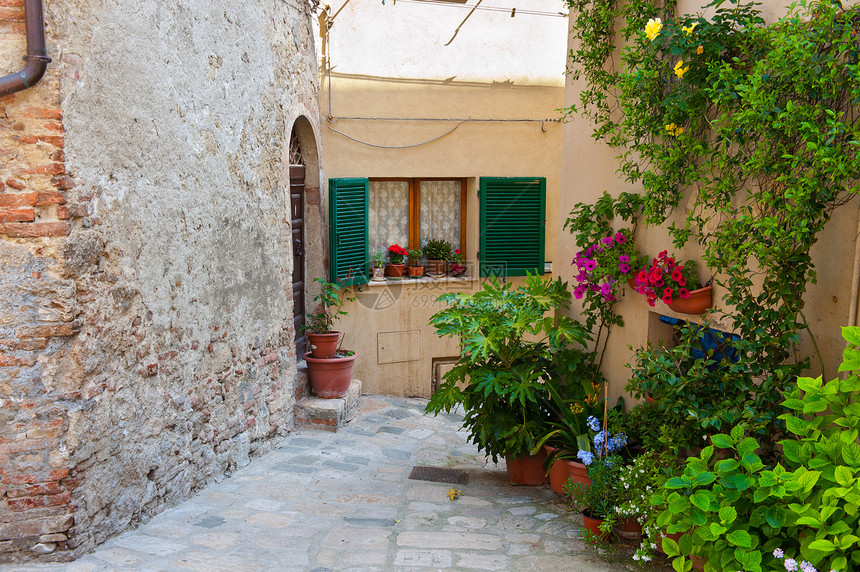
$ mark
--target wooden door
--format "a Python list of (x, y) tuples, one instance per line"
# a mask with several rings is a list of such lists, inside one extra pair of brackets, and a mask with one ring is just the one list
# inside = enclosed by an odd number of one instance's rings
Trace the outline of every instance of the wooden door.
[(305, 188), (305, 167), (301, 165), (290, 165), (290, 188), (292, 243), (293, 255), (292, 291), (294, 306), (294, 319), (297, 360), (301, 360), (303, 355), (307, 350), (307, 339), (303, 332), (302, 327), (305, 323), (305, 234), (304, 230), (305, 222), (304, 218)]

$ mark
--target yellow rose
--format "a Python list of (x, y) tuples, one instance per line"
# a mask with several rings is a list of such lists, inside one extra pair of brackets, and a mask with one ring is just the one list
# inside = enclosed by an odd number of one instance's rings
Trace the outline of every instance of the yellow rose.
[(683, 60), (679, 60), (674, 67), (674, 71), (678, 78), (682, 78), (685, 73), (689, 70), (689, 66), (683, 68)]
[(682, 27), (682, 30), (685, 32), (687, 36), (691, 35), (694, 29), (697, 25), (697, 23), (694, 23), (689, 26), (685, 27)]
[(648, 37), (649, 41), (653, 41), (662, 29), (662, 22), (660, 18), (651, 18), (647, 23), (645, 27), (646, 36)]

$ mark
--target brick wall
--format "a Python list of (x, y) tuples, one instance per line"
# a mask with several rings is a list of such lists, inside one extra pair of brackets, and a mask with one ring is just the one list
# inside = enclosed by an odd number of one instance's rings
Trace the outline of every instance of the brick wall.
[[(54, 59), (38, 86), (0, 99), (0, 563), (32, 559), (65, 561), (224, 477), (270, 447), (270, 438), (293, 429), (296, 386), (290, 284), (291, 268), (288, 183), (283, 162), (291, 115), (317, 116), (316, 109), (295, 110), (298, 101), (316, 102), (316, 75), (309, 13), (277, 0), (241, 5), (228, 0), (159, 7), (145, 0), (120, 0), (108, 4), (77, 0), (53, 0), (45, 5), (49, 55)], [(22, 0), (0, 0), (0, 75), (21, 69), (24, 49)], [(159, 89), (152, 78), (170, 76), (189, 83)], [(182, 38), (193, 27), (199, 44), (189, 48)], [(226, 47), (219, 39), (228, 33), (235, 37)], [(233, 97), (222, 96), (227, 84)]]

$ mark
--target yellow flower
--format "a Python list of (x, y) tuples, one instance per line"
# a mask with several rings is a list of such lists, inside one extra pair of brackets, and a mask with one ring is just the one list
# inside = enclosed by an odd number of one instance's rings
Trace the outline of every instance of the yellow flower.
[(452, 501), (453, 501), (460, 497), (462, 493), (462, 491), (457, 489), (451, 488), (449, 492), (448, 492), (446, 496)]
[(662, 22), (660, 18), (651, 18), (647, 23), (645, 27), (646, 36), (648, 37), (649, 41), (653, 41), (656, 36), (658, 35), (662, 28)]
[(689, 26), (685, 27), (682, 27), (682, 30), (685, 32), (687, 36), (691, 35), (694, 29), (697, 25), (697, 23), (694, 23)]
[(700, 55), (702, 54), (704, 50), (702, 45), (699, 45), (697, 48), (696, 52), (699, 56)]
[(683, 75), (689, 70), (689, 66), (683, 68), (683, 60), (679, 60), (676, 64), (674, 68), (674, 72), (679, 78), (683, 78)]
[(678, 126), (674, 123), (670, 123), (665, 126), (665, 128), (668, 134), (677, 137), (684, 133), (684, 126)]

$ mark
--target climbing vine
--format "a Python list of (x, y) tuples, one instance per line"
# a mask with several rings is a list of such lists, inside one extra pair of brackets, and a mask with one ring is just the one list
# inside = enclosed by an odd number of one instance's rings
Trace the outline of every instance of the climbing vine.
[[(569, 55), (571, 75), (585, 82), (577, 103), (566, 112), (583, 115), (594, 122), (593, 136), (618, 150), (619, 172), (627, 181), (643, 185), (641, 195), (619, 197), (616, 209), (636, 212), (635, 219), (648, 226), (666, 225), (677, 248), (694, 241), (703, 249), (703, 261), (726, 292), (723, 308), (741, 340), (736, 343), (743, 359), (719, 374), (740, 389), (734, 409), (727, 410), (725, 422), (746, 418), (763, 433), (780, 412), (771, 411), (783, 386), (810, 364), (795, 352), (801, 335), (811, 335), (803, 313), (806, 285), (817, 278), (810, 251), (833, 211), (856, 195), (860, 178), (858, 106), (860, 99), (860, 8), (843, 8), (838, 0), (801, 0), (776, 22), (765, 22), (754, 2), (715, 0), (705, 7), (712, 16), (674, 14), (675, 2), (655, 0), (567, 0), (573, 14), (573, 34), (578, 44)], [(578, 221), (584, 205), (577, 205), (571, 220)], [(684, 217), (674, 215), (683, 203)]]

